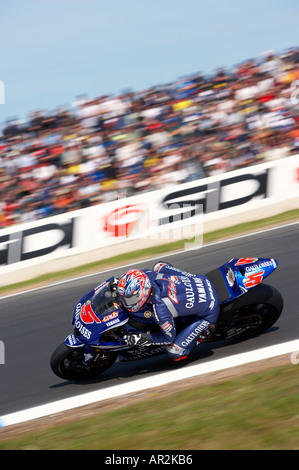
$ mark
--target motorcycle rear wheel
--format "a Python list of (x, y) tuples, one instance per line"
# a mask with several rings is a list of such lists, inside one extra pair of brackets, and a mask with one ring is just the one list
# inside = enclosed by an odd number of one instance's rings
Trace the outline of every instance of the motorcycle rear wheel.
[[(273, 287), (265, 284), (261, 284), (253, 290), (241, 297), (233, 301), (228, 309), (225, 328), (226, 331), (224, 335), (227, 338), (234, 338), (240, 340), (259, 335), (269, 329), (279, 318), (283, 309), (283, 299), (279, 291)], [(218, 329), (222, 327), (218, 324)], [(218, 339), (226, 339), (220, 337)]]
[(82, 381), (95, 378), (112, 366), (116, 360), (118, 355), (116, 352), (105, 350), (106, 351), (101, 350), (99, 354), (95, 351), (95, 356), (98, 354), (98, 358), (91, 361), (88, 366), (83, 363), (85, 358), (84, 353), (84, 348), (71, 348), (62, 343), (55, 350), (52, 355), (50, 363), (51, 368), (55, 375), (59, 377), (67, 380)]

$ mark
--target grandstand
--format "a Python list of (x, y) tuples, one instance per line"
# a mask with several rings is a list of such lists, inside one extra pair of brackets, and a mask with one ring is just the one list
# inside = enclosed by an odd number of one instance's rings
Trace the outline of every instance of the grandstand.
[(23, 123), (17, 119), (10, 119), (4, 124), (0, 138), (0, 228), (62, 213), (136, 194), (186, 182), (266, 161), (283, 158), (298, 152), (299, 144), (298, 111), (299, 107), (299, 92), (298, 47), (277, 54), (269, 53), (258, 59), (247, 60), (229, 70), (219, 69), (211, 76), (196, 74), (138, 92), (129, 91), (118, 96), (102, 96), (93, 99), (83, 96), (77, 98), (70, 108), (60, 107), (53, 112), (35, 111)]

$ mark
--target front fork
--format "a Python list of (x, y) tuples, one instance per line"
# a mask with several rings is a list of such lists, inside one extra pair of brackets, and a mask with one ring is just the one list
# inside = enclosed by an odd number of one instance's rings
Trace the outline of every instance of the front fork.
[(93, 361), (95, 363), (100, 360), (106, 362), (109, 357), (109, 350), (111, 351), (111, 349), (104, 349), (104, 350), (99, 346), (90, 346), (79, 341), (74, 334), (71, 334), (66, 337), (64, 342), (67, 347), (74, 349), (78, 349), (82, 348), (84, 357), (82, 361), (82, 366), (86, 367), (90, 366)]
[(71, 348), (83, 348), (84, 350), (84, 358), (82, 362), (83, 367), (84, 366), (88, 366), (92, 360), (93, 360), (95, 355), (95, 351), (87, 345), (84, 344), (79, 341), (74, 334), (71, 334), (66, 337), (64, 343), (65, 341), (66, 346), (70, 347)]

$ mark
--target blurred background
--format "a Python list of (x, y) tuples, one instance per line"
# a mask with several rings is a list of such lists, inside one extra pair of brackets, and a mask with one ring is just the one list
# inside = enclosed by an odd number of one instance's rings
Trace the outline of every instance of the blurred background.
[(0, 228), (38, 219), (131, 195), (197, 179), (298, 153), (299, 143), (298, 115), (299, 95), (298, 3), (292, 0), (282, 2), (271, 0), (244, 2), (232, 1), (168, 0), (145, 2), (134, 0), (10, 0), (0, 2), (0, 26), (1, 50), (0, 73), (1, 90), (0, 109)]

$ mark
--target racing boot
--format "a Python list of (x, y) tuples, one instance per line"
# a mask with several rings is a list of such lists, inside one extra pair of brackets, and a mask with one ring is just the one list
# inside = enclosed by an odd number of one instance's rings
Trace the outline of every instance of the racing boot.
[(176, 362), (187, 359), (188, 355), (186, 353), (186, 349), (185, 349), (174, 343), (170, 343), (172, 344), (167, 345), (166, 350), (170, 357), (172, 361)]
[(212, 334), (213, 329), (214, 325), (210, 322), (202, 319), (197, 319), (199, 320), (194, 321), (186, 327), (176, 336), (175, 341), (166, 347), (166, 350), (170, 357), (175, 360), (181, 360), (186, 358), (195, 346)]

